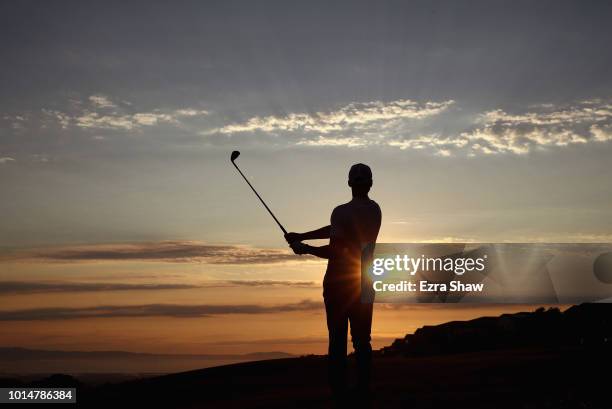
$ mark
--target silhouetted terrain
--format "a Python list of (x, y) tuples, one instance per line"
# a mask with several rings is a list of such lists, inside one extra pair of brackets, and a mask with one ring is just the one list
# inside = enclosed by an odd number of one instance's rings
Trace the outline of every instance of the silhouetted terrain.
[[(458, 322), (423, 328), (375, 354), (375, 372), (370, 408), (610, 408), (607, 371), (612, 355), (609, 341), (611, 306), (600, 304), (573, 307), (564, 312), (552, 309)], [(94, 387), (80, 386), (77, 398), (82, 406), (101, 408), (119, 404), (126, 407), (211, 408), (333, 408), (327, 387), (325, 356), (307, 357), (243, 363)], [(77, 381), (71, 378), (46, 379), (46, 384)], [(356, 407), (368, 407), (362, 399)]]
[(427, 355), (489, 350), (496, 349), (539, 346), (544, 347), (576, 346), (609, 347), (612, 343), (612, 309), (610, 304), (583, 304), (571, 307), (563, 312), (556, 308), (547, 309), (541, 308), (533, 312), (524, 312), (513, 314), (504, 314), (498, 317), (483, 317), (468, 321), (457, 321), (434, 326), (425, 326), (415, 332), (395, 341), (391, 346), (383, 348), (380, 352), (386, 355)]

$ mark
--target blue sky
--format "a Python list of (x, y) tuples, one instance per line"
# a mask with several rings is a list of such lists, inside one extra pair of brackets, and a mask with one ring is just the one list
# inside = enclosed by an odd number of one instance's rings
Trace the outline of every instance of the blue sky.
[(376, 196), (384, 212), (383, 238), (416, 240), (452, 237), (481, 240), (506, 240), (603, 238), (609, 232), (610, 200), (611, 107), (610, 5), (605, 2), (326, 2), (182, 2), (178, 5), (152, 2), (85, 5), (78, 2), (51, 3), (27, 2), (2, 3), (3, 35), (0, 108), (0, 179), (4, 191), (1, 245), (10, 247), (61, 243), (175, 239), (191, 239), (282, 246), (279, 235), (229, 166), (226, 156), (235, 148), (245, 152), (240, 162), (284, 222), (294, 230), (324, 225), (333, 206), (347, 199), (346, 170), (357, 160), (373, 165)]

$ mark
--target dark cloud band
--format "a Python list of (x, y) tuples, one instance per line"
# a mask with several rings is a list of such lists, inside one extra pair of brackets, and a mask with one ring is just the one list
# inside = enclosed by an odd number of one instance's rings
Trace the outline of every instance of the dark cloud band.
[(283, 287), (306, 288), (315, 288), (319, 287), (319, 283), (311, 281), (269, 280), (227, 280), (225, 281), (212, 281), (199, 284), (180, 284), (176, 283), (162, 284), (154, 284), (144, 283), (140, 284), (124, 283), (94, 283), (72, 282), (43, 282), (9, 281), (0, 282), (0, 295), (10, 295), (44, 293), (96, 292), (125, 291), (149, 291), (172, 290), (194, 289), (224, 287)]
[(0, 321), (50, 321), (76, 319), (107, 318), (169, 317), (176, 318), (199, 318), (233, 314), (268, 314), (303, 311), (322, 311), (323, 307), (322, 303), (304, 299), (302, 302), (274, 305), (243, 304), (217, 305), (186, 305), (164, 304), (128, 305), (112, 305), (76, 308), (64, 307), (0, 311)]
[(20, 260), (69, 262), (74, 261), (133, 260), (175, 262), (198, 262), (214, 264), (261, 264), (278, 263), (297, 260), (304, 260), (306, 256), (297, 256), (286, 250), (280, 249), (264, 249), (234, 245), (213, 245), (191, 241), (164, 241), (158, 242), (111, 244), (102, 244), (44, 249), (35, 249), (10, 252), (0, 256), (0, 261)]
[(200, 286), (184, 284), (138, 284), (116, 283), (92, 283), (70, 282), (32, 282), (10, 281), (0, 282), (0, 294), (16, 294), (39, 293), (70, 292), (88, 292), (111, 291), (144, 291), (188, 289), (198, 288)]

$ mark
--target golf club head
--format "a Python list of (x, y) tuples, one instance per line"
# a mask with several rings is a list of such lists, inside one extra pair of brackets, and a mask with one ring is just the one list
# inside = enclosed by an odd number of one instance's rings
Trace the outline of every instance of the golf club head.
[(239, 151), (233, 151), (230, 158), (231, 162), (233, 162), (239, 157), (240, 153)]

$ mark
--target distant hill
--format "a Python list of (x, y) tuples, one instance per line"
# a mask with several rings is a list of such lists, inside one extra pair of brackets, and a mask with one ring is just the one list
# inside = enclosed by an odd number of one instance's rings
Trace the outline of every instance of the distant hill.
[(197, 360), (206, 359), (255, 359), (259, 360), (266, 359), (274, 359), (294, 357), (295, 355), (288, 353), (275, 351), (269, 352), (258, 352), (243, 354), (162, 354), (140, 353), (121, 351), (73, 351), (51, 350), (44, 350), (15, 347), (0, 347), (0, 360), (44, 359), (113, 359), (117, 358), (128, 359), (171, 359), (175, 358), (180, 359), (193, 359)]
[(258, 352), (246, 354), (161, 354), (139, 353), (120, 351), (71, 351), (43, 350), (14, 347), (0, 347), (0, 374), (4, 374), (61, 373), (75, 374), (79, 373), (169, 373), (249, 361), (287, 358), (296, 356), (285, 352)]

